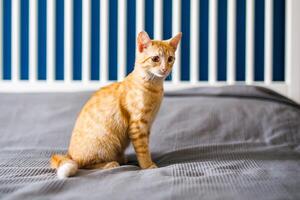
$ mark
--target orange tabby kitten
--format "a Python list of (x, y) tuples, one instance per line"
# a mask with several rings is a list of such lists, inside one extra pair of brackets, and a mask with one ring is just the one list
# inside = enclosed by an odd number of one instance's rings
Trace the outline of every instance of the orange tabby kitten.
[(107, 169), (116, 167), (127, 162), (123, 152), (131, 141), (136, 153), (139, 165), (143, 169), (155, 168), (157, 167), (151, 158), (149, 147), (149, 137), (151, 125), (160, 106), (163, 96), (163, 82), (170, 72), (175, 60), (175, 52), (178, 44), (181, 38), (181, 33), (167, 41), (155, 41), (150, 39), (146, 32), (139, 32), (137, 40), (137, 49), (135, 66), (133, 72), (128, 75), (122, 82), (117, 82), (102, 88), (92, 95), (81, 111), (76, 122), (72, 135), (67, 155), (53, 155), (51, 158), (51, 166), (57, 169), (57, 174), (59, 178), (63, 178), (74, 175), (79, 168), (92, 169)]

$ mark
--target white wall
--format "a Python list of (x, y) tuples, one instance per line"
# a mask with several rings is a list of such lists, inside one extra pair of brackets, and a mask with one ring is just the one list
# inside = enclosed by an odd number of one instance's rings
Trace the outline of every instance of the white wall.
[(300, 103), (300, 0), (286, 0), (286, 52), (285, 57), (287, 69), (286, 74), (286, 79), (289, 86), (289, 96), (296, 100)]

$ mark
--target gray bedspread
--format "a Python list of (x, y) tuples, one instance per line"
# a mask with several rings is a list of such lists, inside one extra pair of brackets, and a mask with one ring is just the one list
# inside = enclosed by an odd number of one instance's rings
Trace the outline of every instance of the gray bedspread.
[(76, 116), (91, 93), (87, 92), (75, 93), (13, 94), (0, 94), (0, 199), (7, 199), (124, 199), (227, 199), (300, 199), (300, 106), (271, 91), (257, 87), (233, 86), (217, 88), (195, 88), (166, 94), (157, 118), (152, 128), (151, 141), (151, 148), (154, 160), (158, 165), (159, 169), (140, 170), (137, 164), (135, 155), (131, 147), (126, 152), (130, 160), (129, 164), (110, 170), (80, 170), (78, 176), (63, 180), (58, 180), (55, 175), (55, 171), (49, 168), (49, 158), (52, 153), (65, 152), (67, 148), (71, 132)]

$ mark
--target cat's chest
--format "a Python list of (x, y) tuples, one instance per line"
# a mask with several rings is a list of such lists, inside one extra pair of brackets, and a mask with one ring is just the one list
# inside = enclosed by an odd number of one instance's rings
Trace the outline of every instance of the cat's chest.
[(158, 93), (148, 93), (139, 91), (134, 93), (129, 100), (131, 106), (130, 107), (133, 112), (138, 112), (151, 115), (155, 115), (157, 112), (160, 106), (162, 100), (163, 94), (162, 92)]

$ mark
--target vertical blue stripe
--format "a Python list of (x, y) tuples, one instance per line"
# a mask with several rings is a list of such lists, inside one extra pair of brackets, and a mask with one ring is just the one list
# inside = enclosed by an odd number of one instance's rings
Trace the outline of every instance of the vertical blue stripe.
[(109, 48), (109, 80), (117, 80), (117, 60), (118, 58), (117, 53), (118, 35), (117, 37), (118, 29), (118, 24), (117, 20), (118, 16), (117, 14), (118, 2), (117, 0), (110, 0), (109, 3)]
[(182, 6), (181, 11), (182, 12), (181, 15), (182, 40), (181, 47), (181, 80), (189, 80), (190, 72), (190, 67), (189, 69), (190, 63), (190, 59), (189, 61), (190, 53), (190, 7), (190, 0), (182, 0), (181, 2)]
[(237, 8), (236, 14), (237, 12), (236, 21), (236, 80), (239, 81), (244, 81), (245, 79), (245, 43), (246, 25), (245, 27), (246, 19), (246, 0), (238, 0), (237, 3), (236, 10)]
[(46, 17), (47, 13), (46, 4), (46, 0), (39, 0), (38, 3), (38, 79), (41, 80), (46, 80), (46, 21), (47, 23)]
[(135, 29), (136, 25), (136, 13), (135, 15), (136, 4), (135, 0), (128, 0), (127, 3), (127, 64), (127, 74), (131, 72), (132, 71), (134, 67), (135, 57), (136, 35), (135, 37), (136, 27)]
[(12, 79), (11, 78), (11, 0), (3, 0), (3, 30), (4, 28), (3, 37), (3, 79), (6, 80)]
[(82, 68), (81, 64), (82, 58), (81, 53), (82, 55), (82, 0), (74, 0), (73, 9), (73, 80), (81, 80), (82, 78), (82, 74), (81, 72)]
[(199, 22), (200, 32), (200, 44), (199, 42), (200, 50), (199, 54), (200, 60), (200, 71), (199, 69), (200, 75), (200, 80), (208, 80), (208, 14), (209, 16), (208, 9), (208, 0), (201, 0), (200, 3), (200, 18)]
[[(169, 39), (172, 37), (172, 0), (164, 0), (163, 3), (163, 38), (164, 40)], [(170, 73), (170, 74), (166, 79), (167, 81), (172, 80), (172, 73)]]
[(145, 30), (148, 34), (151, 37), (149, 38), (153, 38), (154, 34), (153, 36), (154, 14), (154, 0), (146, 0), (145, 3)]
[(91, 80), (99, 80), (99, 64), (100, 40), (100, 31), (99, 33), (100, 27), (99, 25), (100, 21), (100, 13), (99, 8), (100, 10), (100, 4), (99, 0), (92, 0), (91, 5), (92, 5), (91, 10), (91, 55)]
[(255, 81), (263, 81), (264, 79), (264, 24), (264, 14), (265, 14), (264, 10), (265, 8), (264, 1), (260, 0), (255, 0), (255, 24), (254, 22), (255, 28), (255, 44), (254, 55), (255, 59), (254, 63), (255, 67), (254, 72), (255, 70)]
[(64, 1), (62, 0), (56, 0), (56, 16), (55, 20), (56, 28), (55, 32), (56, 38), (55, 52), (56, 62), (56, 80), (63, 80), (64, 78)]
[(225, 81), (226, 79), (226, 72), (227, 52), (227, 5), (227, 0), (218, 0), (218, 47), (217, 51), (218, 51), (217, 59), (218, 67), (217, 73), (217, 77), (219, 81)]
[(284, 71), (284, 59), (285, 61), (284, 53), (285, 49), (284, 45), (285, 41), (285, 1), (283, 0), (274, 0), (274, 10), (273, 19), (274, 23), (273, 32), (273, 78), (274, 81), (283, 81), (284, 79), (285, 72)]
[(164, 40), (169, 39), (172, 37), (172, 0), (164, 0), (163, 3), (163, 38)]
[(23, 0), (19, 3), (21, 3), (21, 13), (20, 17), (21, 27), (21, 63), (21, 67), (20, 71), (21, 75), (21, 80), (28, 80), (29, 76), (28, 72), (29, 72), (29, 28), (29, 0)]

